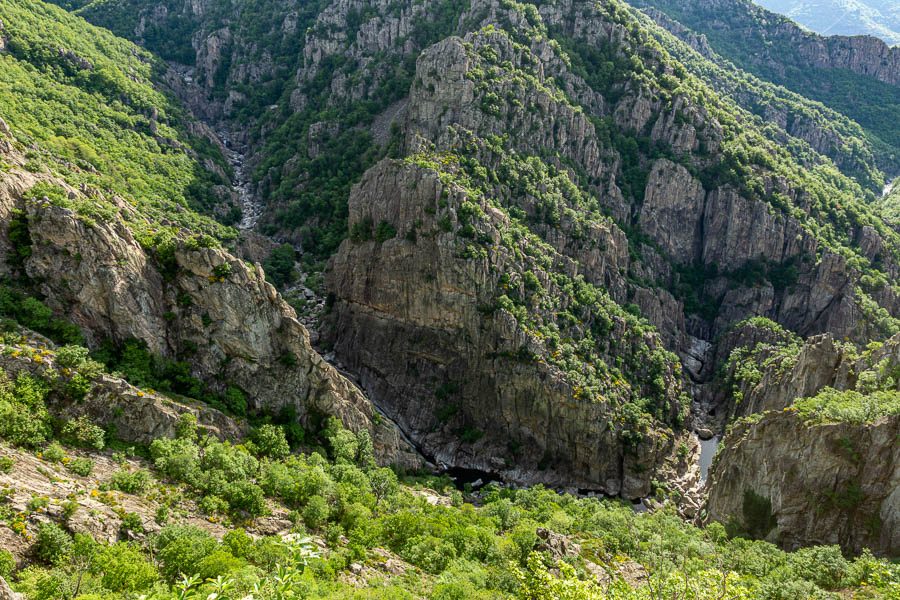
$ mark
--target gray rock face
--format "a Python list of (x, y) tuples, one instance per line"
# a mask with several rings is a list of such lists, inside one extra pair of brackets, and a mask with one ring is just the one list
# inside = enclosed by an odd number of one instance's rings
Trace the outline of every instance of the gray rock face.
[[(837, 544), (854, 553), (865, 547), (886, 555), (895, 555), (900, 547), (900, 495), (897, 491), (900, 480), (900, 416), (883, 417), (868, 423), (805, 424), (791, 405), (796, 399), (814, 396), (824, 389), (869, 391), (897, 387), (892, 375), (900, 363), (900, 335), (868, 351), (863, 357), (835, 342), (831, 334), (809, 338), (800, 349), (781, 360), (771, 360), (775, 351), (767, 349), (757, 353), (750, 359), (761, 365), (761, 378), (740, 384), (740, 404), (731, 408), (737, 416), (764, 412), (762, 418), (739, 422), (723, 440), (709, 475), (708, 519), (723, 522), (743, 519), (744, 494), (748, 490), (770, 500), (777, 523), (768, 538), (788, 548), (817, 544)], [(730, 343), (747, 347), (778, 342), (778, 336), (759, 328), (747, 327), (735, 332)]]
[[(337, 296), (333, 309), (334, 348), (389, 416), (396, 420), (430, 458), (439, 464), (464, 467), (502, 476), (506, 481), (525, 483), (539, 482), (574, 489), (597, 490), (630, 498), (647, 496), (651, 477), (672, 479), (689, 466), (678, 464), (671, 454), (677, 439), (650, 430), (633, 454), (625, 451), (609, 409), (601, 402), (578, 398), (559, 371), (541, 362), (521, 362), (508, 357), (522, 347), (538, 347), (539, 342), (503, 310), (487, 318), (478, 308), (489, 302), (498, 287), (502, 268), (515, 258), (499, 251), (483, 259), (460, 259), (454, 234), (439, 232), (437, 217), (424, 210), (439, 200), (447, 189), (433, 170), (386, 161), (371, 170), (353, 192), (350, 203), (350, 223), (369, 217), (374, 222), (388, 221), (403, 232), (417, 222), (419, 234), (415, 243), (398, 237), (384, 242), (345, 242), (330, 264), (327, 284)], [(501, 227), (506, 217), (482, 203), (492, 225)], [(449, 196), (461, 200), (461, 190), (450, 187)], [(459, 431), (479, 431), (469, 439)], [(647, 470), (632, 468), (637, 459)]]
[(664, 159), (656, 162), (649, 176), (639, 222), (643, 231), (657, 242), (677, 263), (688, 264), (698, 259), (701, 251), (703, 216), (706, 202), (706, 193), (700, 183), (689, 174), (685, 168)]
[(0, 600), (24, 600), (24, 595), (19, 593), (13, 592), (6, 581), (0, 576)]
[(778, 526), (769, 533), (769, 539), (788, 548), (817, 544), (839, 544), (852, 553), (867, 547), (880, 554), (895, 555), (900, 551), (900, 446), (897, 442), (900, 431), (900, 416), (886, 417), (867, 425), (839, 424), (807, 426), (789, 410), (765, 415), (758, 423), (744, 423), (737, 425), (721, 446), (710, 472), (708, 508), (708, 520), (726, 522), (732, 518), (742, 519), (745, 490), (770, 500)]
[[(64, 418), (76, 418), (85, 414), (94, 423), (102, 427), (113, 425), (118, 438), (126, 442), (148, 444), (158, 438), (175, 438), (177, 423), (183, 414), (191, 414), (197, 418), (197, 423), (209, 433), (222, 440), (241, 440), (250, 431), (246, 425), (240, 425), (232, 419), (219, 411), (199, 403), (193, 405), (176, 401), (154, 392), (144, 392), (121, 379), (103, 374), (94, 381), (89, 392), (81, 401), (68, 403), (54, 397), (51, 404), (54, 413)], [(36, 362), (31, 356), (38, 344), (11, 346), (1, 343), (0, 368), (12, 380), (22, 372), (47, 379), (60, 377), (60, 369), (51, 350), (49, 354), (41, 353), (41, 362)]]

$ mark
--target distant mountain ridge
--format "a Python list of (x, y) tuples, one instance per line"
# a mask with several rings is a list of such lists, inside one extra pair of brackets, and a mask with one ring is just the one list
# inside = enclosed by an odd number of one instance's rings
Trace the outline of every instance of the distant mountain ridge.
[(883, 0), (869, 0), (862, 2), (855, 0), (757, 0), (757, 4), (767, 9), (789, 17), (805, 27), (824, 35), (870, 35), (880, 38), (890, 45), (900, 44), (900, 4)]

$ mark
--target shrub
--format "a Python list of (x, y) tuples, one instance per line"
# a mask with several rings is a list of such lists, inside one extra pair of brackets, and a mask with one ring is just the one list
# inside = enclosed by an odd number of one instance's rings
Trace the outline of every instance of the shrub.
[(102, 583), (104, 587), (116, 593), (131, 592), (139, 592), (148, 589), (156, 580), (158, 576), (156, 570), (137, 549), (128, 544), (122, 542), (102, 548), (95, 557), (96, 568), (102, 575)]
[(125, 532), (129, 531), (137, 533), (142, 533), (144, 530), (141, 517), (136, 513), (130, 512), (132, 513), (126, 513), (122, 518), (120, 529), (121, 531)]
[(93, 469), (94, 464), (91, 459), (83, 457), (79, 457), (71, 460), (66, 466), (67, 469), (76, 474), (85, 477), (89, 476)]
[(225, 488), (225, 496), (232, 510), (241, 510), (246, 512), (249, 516), (254, 517), (261, 516), (265, 511), (266, 507), (265, 500), (262, 489), (258, 486), (247, 480), (231, 481)]
[(72, 552), (72, 539), (69, 534), (56, 524), (52, 523), (42, 523), (38, 529), (36, 541), (34, 548), (34, 553), (37, 558), (52, 565), (58, 565)]
[(61, 503), (61, 507), (63, 508), (63, 518), (68, 521), (72, 517), (79, 507), (78, 501), (73, 500), (67, 500)]
[(223, 514), (227, 512), (229, 507), (228, 503), (222, 498), (218, 496), (210, 494), (203, 497), (198, 501), (198, 507), (200, 511), (208, 515)]
[(89, 358), (87, 348), (72, 344), (60, 347), (57, 351), (56, 357), (59, 365), (73, 371), (64, 387), (65, 392), (77, 400), (84, 398), (91, 388), (92, 382), (103, 372), (103, 365)]
[(217, 279), (227, 278), (231, 274), (232, 268), (231, 264), (226, 262), (213, 268), (213, 276)]
[(15, 558), (11, 552), (5, 549), (0, 549), (0, 577), (8, 578), (16, 566)]
[(185, 413), (180, 416), (175, 428), (176, 439), (195, 440), (197, 435), (197, 417), (190, 413)]
[(281, 246), (274, 249), (262, 265), (267, 278), (276, 286), (282, 286), (292, 281), (295, 274), (294, 267), (296, 260), (296, 251), (292, 245), (286, 243)]
[(121, 469), (113, 473), (110, 479), (110, 484), (113, 488), (123, 492), (135, 494), (143, 491), (147, 486), (150, 480), (150, 476), (149, 472), (143, 469), (132, 471)]
[(230, 530), (222, 537), (222, 542), (228, 549), (233, 556), (240, 558), (247, 558), (252, 551), (254, 544), (254, 539), (243, 529), (239, 528)]
[(267, 424), (254, 430), (251, 435), (251, 439), (255, 445), (260, 454), (276, 460), (286, 457), (290, 454), (290, 449), (283, 428), (275, 425)]
[(229, 387), (223, 395), (223, 400), (226, 408), (233, 414), (241, 416), (245, 415), (247, 410), (247, 402), (244, 394), (238, 387)]
[(5, 457), (0, 457), (0, 472), (7, 473), (11, 472), (15, 462), (14, 458), (3, 456)]
[(213, 579), (218, 576), (227, 574), (244, 566), (244, 561), (235, 557), (229, 552), (225, 550), (218, 549), (198, 563), (197, 573), (202, 580)]
[(51, 431), (49, 424), (49, 414), (44, 403), (44, 398), (49, 390), (45, 383), (21, 372), (14, 383), (11, 383), (4, 373), (0, 373), (0, 436), (13, 444), (33, 448), (38, 447), (49, 439)]
[(174, 581), (180, 574), (192, 574), (196, 573), (202, 560), (214, 552), (217, 547), (216, 541), (208, 532), (193, 526), (170, 525), (162, 529), (157, 537), (155, 542), (161, 574), (169, 581)]
[(76, 419), (70, 420), (65, 423), (61, 430), (61, 434), (70, 442), (76, 445), (101, 450), (105, 445), (105, 433), (103, 429), (91, 422), (88, 417), (82, 415)]
[(54, 464), (60, 462), (66, 455), (65, 451), (58, 442), (53, 442), (42, 452), (41, 457), (45, 460)]
[(840, 588), (844, 579), (848, 576), (850, 564), (842, 555), (840, 547), (836, 546), (818, 546), (803, 548), (789, 555), (787, 562), (787, 568), (797, 576), (827, 590), (836, 590)]
[(390, 239), (396, 237), (397, 233), (396, 229), (393, 225), (386, 221), (381, 221), (375, 229), (375, 238), (380, 244)]
[(318, 529), (326, 523), (329, 515), (329, 509), (327, 501), (321, 495), (313, 495), (308, 501), (302, 512), (303, 519), (307, 526), (313, 529)]
[(150, 452), (155, 467), (171, 478), (193, 484), (197, 483), (200, 471), (199, 464), (199, 448), (188, 439), (157, 439), (150, 445)]

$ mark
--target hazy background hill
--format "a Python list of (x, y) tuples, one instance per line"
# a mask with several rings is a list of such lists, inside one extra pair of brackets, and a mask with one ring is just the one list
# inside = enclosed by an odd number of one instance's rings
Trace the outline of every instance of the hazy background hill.
[(758, 4), (766, 9), (786, 15), (809, 29), (825, 35), (872, 35), (882, 39), (892, 46), (900, 43), (900, 3), (884, 0), (869, 0), (865, 2), (854, 0), (757, 0)]

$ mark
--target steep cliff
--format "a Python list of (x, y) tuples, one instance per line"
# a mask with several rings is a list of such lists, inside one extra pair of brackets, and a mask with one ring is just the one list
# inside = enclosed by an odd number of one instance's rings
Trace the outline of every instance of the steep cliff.
[(746, 324), (732, 335), (743, 344), (734, 350), (726, 366), (730, 414), (751, 415), (737, 421), (724, 438), (709, 475), (708, 519), (730, 524), (738, 530), (750, 531), (787, 547), (835, 543), (854, 553), (866, 548), (888, 555), (897, 554), (900, 541), (896, 534), (900, 510), (896, 491), (900, 471), (898, 441), (897, 375), (900, 364), (900, 337), (894, 336), (883, 344), (875, 343), (860, 354), (853, 345), (835, 341), (830, 335), (813, 337), (802, 343), (794, 336), (757, 320), (755, 324)]
[(789, 408), (783, 412), (767, 413), (757, 420), (738, 423), (724, 441), (710, 472), (707, 519), (732, 524), (736, 531), (749, 530), (788, 548), (820, 544), (839, 544), (849, 552), (858, 552), (865, 548), (890, 556), (900, 551), (900, 499), (897, 492), (900, 479), (900, 418), (896, 415), (882, 417), (865, 424), (845, 423), (807, 424)]

